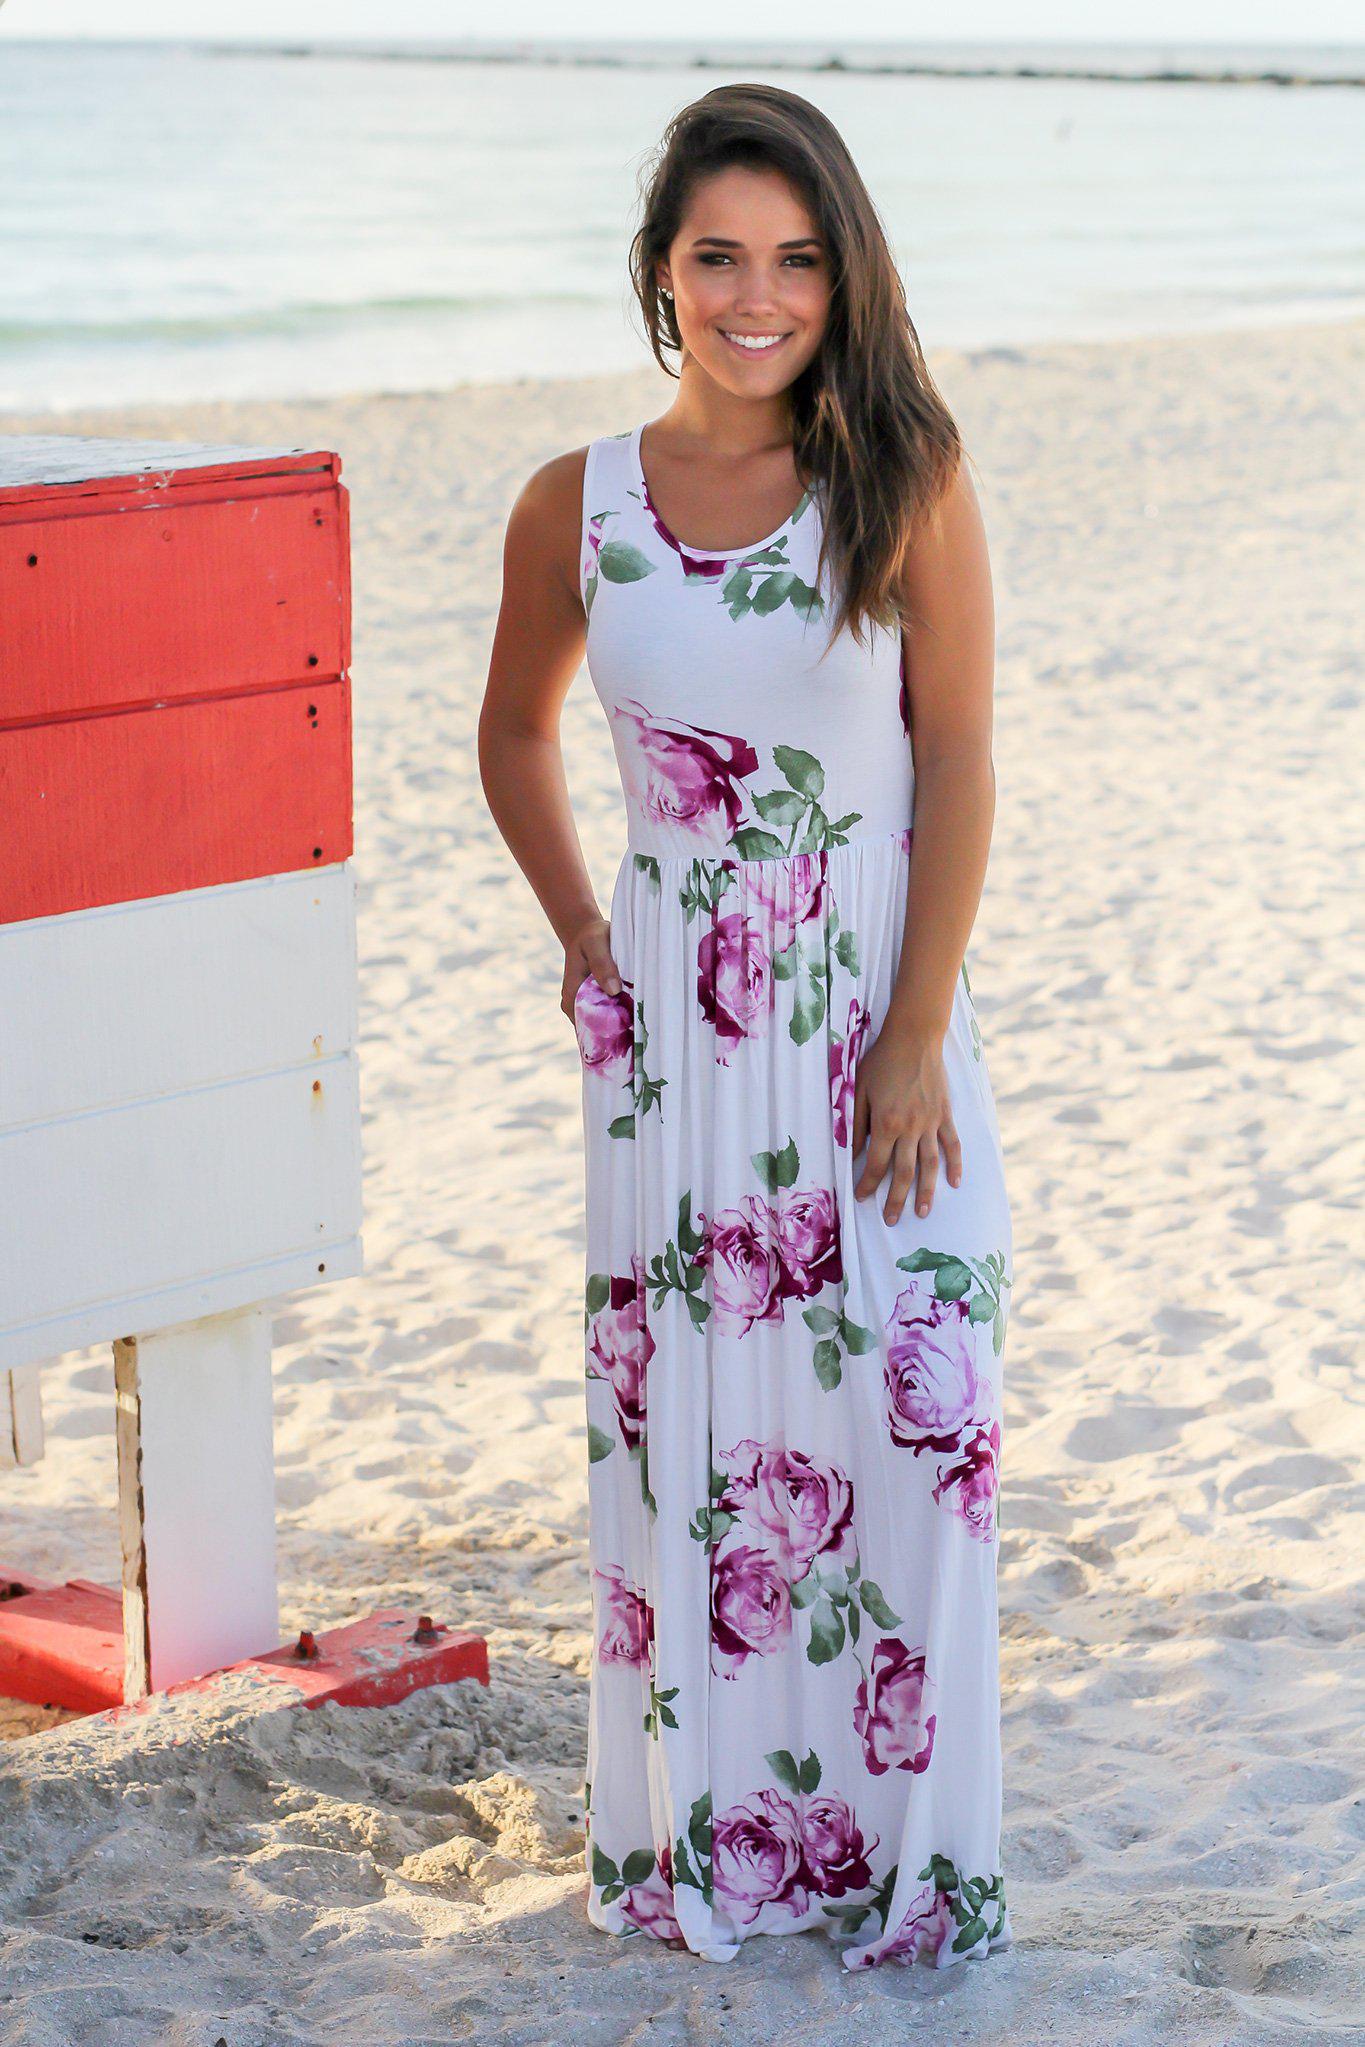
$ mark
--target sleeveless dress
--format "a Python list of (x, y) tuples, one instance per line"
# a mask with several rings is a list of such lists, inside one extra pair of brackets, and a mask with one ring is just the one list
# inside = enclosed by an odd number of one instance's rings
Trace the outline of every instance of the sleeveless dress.
[(611, 1935), (664, 1939), (721, 1962), (750, 1935), (824, 1928), (849, 1968), (918, 1957), (940, 1967), (1010, 1944), (1003, 1877), (996, 1576), (1002, 1356), (1012, 1280), (1012, 1237), (996, 1113), (964, 962), (943, 1051), (964, 1164), (958, 1189), (940, 1173), (929, 1215), (883, 1219), (888, 1184), (856, 1201), (852, 1119), (856, 1062), (885, 1019), (901, 943), (912, 838), (913, 768), (900, 634), (878, 629), (864, 648), (843, 631), (824, 657), (831, 592), (816, 585), (820, 508), (811, 492), (765, 541), (703, 557), (684, 550), (656, 513), (641, 469), (640, 427), (593, 441), (585, 463), (581, 571), (589, 674), (611, 724), (629, 831), (610, 900), (611, 943), (624, 988), (614, 998), (589, 974), (576, 993), (586, 1184), (585, 1362), (593, 1635), (585, 1791), (588, 1920)]

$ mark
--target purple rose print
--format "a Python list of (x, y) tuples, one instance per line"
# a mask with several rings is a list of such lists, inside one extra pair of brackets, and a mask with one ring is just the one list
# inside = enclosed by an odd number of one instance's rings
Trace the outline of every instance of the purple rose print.
[(716, 1328), (725, 1333), (743, 1335), (757, 1322), (781, 1322), (787, 1275), (779, 1252), (773, 1212), (763, 1198), (749, 1194), (737, 1206), (702, 1220), (702, 1244), (695, 1261), (711, 1273)]
[(747, 1438), (719, 1457), (720, 1466), (729, 1474), (729, 1482), (714, 1503), (718, 1510), (732, 1513), (775, 1548), (792, 1583), (804, 1577), (817, 1555), (842, 1549), (853, 1530), (853, 1485), (837, 1464), (821, 1462), (803, 1452), (790, 1450), (782, 1442), (761, 1443)]
[(832, 1038), (829, 1047), (829, 1070), (834, 1142), (838, 1147), (847, 1147), (851, 1141), (854, 1114), (856, 1069), (866, 1039), (870, 1021), (870, 1011), (856, 997), (851, 1000), (845, 1036), (842, 1041)]
[(867, 1673), (859, 1680), (853, 1708), (854, 1725), (862, 1741), (867, 1770), (877, 1776), (894, 1767), (921, 1774), (930, 1764), (937, 1716), (925, 1715), (926, 1693), (929, 1688), (923, 1651), (912, 1651), (897, 1637), (884, 1637), (876, 1644)]
[(923, 1285), (911, 1284), (900, 1293), (887, 1324), (890, 1337), (885, 1368), (890, 1434), (897, 1445), (948, 1452), (957, 1448), (961, 1431), (969, 1423), (979, 1388), (974, 1362), (967, 1299), (943, 1301)]
[(790, 1587), (778, 1560), (763, 1550), (747, 1545), (739, 1545), (713, 1558), (711, 1600), (712, 1667), (721, 1677), (734, 1678), (750, 1655), (770, 1655), (784, 1648), (791, 1634)]
[(630, 1074), (633, 1055), (634, 1029), (634, 1008), (631, 984), (624, 981), (620, 992), (614, 996), (602, 989), (595, 976), (589, 973), (578, 986), (573, 1004), (575, 1030), (583, 1062), (588, 1069), (610, 1079), (625, 1080)]
[(716, 919), (699, 940), (697, 994), (702, 1014), (715, 1030), (717, 1064), (729, 1065), (729, 1052), (742, 1040), (765, 1035), (773, 1001), (772, 963), (757, 930), (737, 913)]
[(610, 1564), (604, 1569), (594, 1569), (594, 1576), (600, 1583), (600, 1603), (601, 1619), (596, 1651), (602, 1663), (648, 1664), (654, 1637), (654, 1613), (642, 1590), (628, 1583), (621, 1565)]
[(767, 1905), (784, 1906), (793, 1918), (805, 1913), (810, 1903), (801, 1822), (796, 1806), (780, 1792), (768, 1789), (751, 1794), (715, 1817), (712, 1837), (713, 1881), (716, 1900), (723, 1903), (739, 1926), (751, 1926)]
[(613, 714), (633, 725), (645, 779), (640, 801), (647, 815), (656, 822), (715, 840), (715, 824), (722, 820), (727, 841), (744, 813), (744, 796), (735, 783), (758, 768), (758, 755), (745, 739), (646, 713), (644, 705), (634, 707), (618, 706)]
[(685, 1937), (675, 1915), (670, 1846), (666, 1844), (656, 1851), (656, 1867), (643, 1882), (629, 1886), (622, 1901), (622, 1913), (648, 1934), (665, 1941), (684, 1941)]
[(749, 870), (748, 895), (750, 902), (767, 912), (772, 921), (774, 950), (781, 952), (791, 943), (799, 926), (821, 917), (825, 906), (828, 854), (823, 850), (755, 862)]
[(988, 1426), (976, 1425), (975, 1433), (962, 1442), (960, 1460), (940, 1469), (939, 1479), (933, 1490), (935, 1500), (945, 1505), (962, 1519), (971, 1535), (982, 1542), (993, 1541), (996, 1530), (996, 1505), (1001, 1428), (997, 1421)]
[(853, 1812), (845, 1798), (830, 1794), (805, 1798), (801, 1820), (803, 1848), (807, 1877), (812, 1888), (823, 1897), (837, 1897), (872, 1884), (869, 1856), (879, 1837), (866, 1844)]
[(638, 1448), (642, 1438), (646, 1401), (646, 1368), (656, 1346), (647, 1325), (644, 1262), (640, 1254), (633, 1254), (631, 1278), (610, 1277), (608, 1303), (592, 1319), (588, 1348), (592, 1361), (588, 1375), (604, 1379), (610, 1384), (616, 1405), (621, 1435), (628, 1449)]
[(778, 1246), (787, 1281), (786, 1291), (796, 1298), (807, 1299), (828, 1282), (841, 1280), (843, 1272), (838, 1213), (835, 1195), (829, 1189), (796, 1190), (778, 1189), (775, 1214)]
[(915, 1896), (891, 1939), (878, 1949), (877, 1960), (933, 1960), (956, 1933), (956, 1922), (948, 1895), (928, 1882)]

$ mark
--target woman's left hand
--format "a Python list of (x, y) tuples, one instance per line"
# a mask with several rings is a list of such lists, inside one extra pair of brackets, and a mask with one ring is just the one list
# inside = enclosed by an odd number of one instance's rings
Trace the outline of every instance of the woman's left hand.
[(961, 1149), (952, 1114), (941, 1040), (902, 1035), (884, 1028), (860, 1056), (855, 1077), (852, 1141), (854, 1157), (867, 1141), (867, 1154), (853, 1192), (858, 1200), (877, 1190), (890, 1166), (891, 1184), (883, 1215), (888, 1225), (898, 1221), (907, 1196), (918, 1178), (916, 1214), (928, 1214), (937, 1180), (940, 1144), (946, 1161), (949, 1185), (960, 1186), (962, 1175)]

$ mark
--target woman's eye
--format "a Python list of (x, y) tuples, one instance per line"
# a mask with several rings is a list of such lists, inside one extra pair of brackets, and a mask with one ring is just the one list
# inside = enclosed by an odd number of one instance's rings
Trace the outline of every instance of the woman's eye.
[[(709, 267), (722, 262), (728, 263), (732, 260), (721, 251), (704, 253), (699, 260)], [(785, 263), (794, 263), (804, 267), (811, 267), (816, 259), (803, 253), (796, 253), (784, 259)]]

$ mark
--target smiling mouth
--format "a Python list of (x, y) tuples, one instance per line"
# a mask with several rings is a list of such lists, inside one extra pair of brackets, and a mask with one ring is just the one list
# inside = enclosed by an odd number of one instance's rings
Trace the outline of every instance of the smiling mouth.
[(764, 335), (746, 335), (739, 331), (719, 329), (722, 337), (738, 352), (750, 357), (765, 357), (772, 354), (789, 337), (789, 332)]

